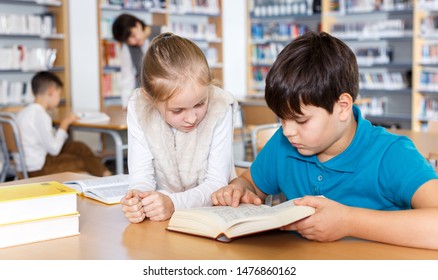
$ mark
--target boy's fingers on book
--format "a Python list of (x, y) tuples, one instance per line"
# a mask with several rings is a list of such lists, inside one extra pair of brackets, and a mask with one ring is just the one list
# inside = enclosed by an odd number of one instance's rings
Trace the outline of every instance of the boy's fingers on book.
[(322, 204), (322, 203), (325, 198), (321, 197), (309, 196), (304, 196), (304, 197), (294, 200), (294, 204), (298, 206), (304, 206), (302, 205), (309, 206), (316, 208), (320, 208)]

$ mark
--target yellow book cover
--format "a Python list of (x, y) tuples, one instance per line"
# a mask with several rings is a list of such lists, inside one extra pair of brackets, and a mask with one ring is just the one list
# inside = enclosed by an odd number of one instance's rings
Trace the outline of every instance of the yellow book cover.
[(77, 191), (62, 184), (58, 182), (54, 181), (49, 182), (33, 183), (28, 184), (8, 186), (4, 187), (0, 187), (0, 203), (15, 200), (28, 199), (32, 199), (40, 197), (48, 196), (61, 195), (65, 195), (73, 193), (77, 193)]
[(19, 222), (71, 214), (77, 213), (77, 191), (55, 181), (34, 183), (20, 185), (0, 187), (0, 225)]

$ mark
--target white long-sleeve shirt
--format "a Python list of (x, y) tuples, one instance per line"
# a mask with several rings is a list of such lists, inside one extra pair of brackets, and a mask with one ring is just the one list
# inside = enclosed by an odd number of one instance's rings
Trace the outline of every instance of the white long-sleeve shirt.
[[(132, 60), (128, 45), (122, 43), (121, 54), (121, 84), (120, 82), (121, 94), (122, 105), (125, 109), (127, 106), (128, 99), (130, 95), (136, 87), (136, 69), (132, 61)], [(149, 45), (149, 40), (146, 40), (142, 47), (143, 54), (145, 53)]]
[[(20, 132), (27, 170), (31, 172), (34, 171), (41, 170), (44, 165), (47, 154), (54, 156), (57, 156), (60, 152), (68, 136), (67, 132), (62, 129), (54, 130), (51, 117), (41, 105), (37, 103), (33, 103), (24, 108), (17, 116), (17, 121)], [(14, 157), (14, 159), (19, 161), (19, 157)]]
[(233, 124), (232, 107), (229, 108), (223, 120), (215, 129), (208, 158), (208, 167), (205, 181), (196, 187), (186, 191), (178, 193), (170, 193), (162, 189), (157, 185), (154, 172), (153, 157), (145, 137), (144, 133), (139, 124), (135, 109), (135, 101), (131, 98), (128, 103), (127, 123), (128, 125), (128, 160), (130, 189), (137, 189), (141, 191), (156, 190), (170, 197), (174, 205), (175, 209), (199, 207), (211, 205), (211, 194), (221, 187), (227, 185), (230, 179), (230, 174), (234, 174), (233, 170), (234, 166), (232, 158), (232, 140), (233, 142), (232, 128)]
[[(120, 84), (122, 105), (125, 109), (127, 106), (129, 97), (133, 91), (136, 87), (136, 69), (132, 61), (131, 55), (129, 50), (129, 46), (123, 42), (121, 50), (121, 82)], [(153, 38), (147, 38), (141, 48), (144, 54), (145, 54)], [(160, 33), (167, 32), (168, 28), (165, 26), (160, 26)]]

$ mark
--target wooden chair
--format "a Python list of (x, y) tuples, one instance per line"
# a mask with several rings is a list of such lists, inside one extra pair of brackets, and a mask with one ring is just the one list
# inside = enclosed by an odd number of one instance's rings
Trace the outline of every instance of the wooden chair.
[(251, 133), (251, 142), (252, 146), (253, 158), (255, 159), (258, 153), (278, 129), (281, 125), (280, 123), (270, 123), (272, 124), (267, 124), (255, 126), (252, 130)]
[(264, 100), (261, 101), (256, 99), (252, 100), (248, 101), (249, 100), (239, 101), (241, 114), (242, 122), (241, 138), (244, 145), (245, 156), (245, 160), (251, 160), (249, 155), (253, 154), (247, 151), (252, 148), (251, 141), (251, 132), (253, 128), (259, 125), (266, 124), (274, 123), (279, 121), (277, 116), (267, 106)]
[(430, 152), (427, 158), (427, 159), (432, 166), (434, 167), (437, 172), (438, 172), (438, 152)]
[[(0, 178), (0, 181), (3, 182), (6, 180), (6, 176), (9, 170), (13, 169), (15, 172), (15, 179), (28, 179), (28, 174), (25, 163), (24, 153), (22, 145), (21, 138), (14, 114), (9, 112), (0, 112), (0, 135), (1, 147), (5, 162), (3, 166)], [(14, 154), (18, 156), (19, 162), (15, 162), (13, 156)]]
[(428, 122), (427, 129), (428, 133), (438, 134), (438, 120), (429, 120)]
[(250, 167), (251, 163), (251, 162), (244, 161), (240, 160), (235, 160), (234, 163), (236, 171), (237, 176), (239, 176), (243, 173)]

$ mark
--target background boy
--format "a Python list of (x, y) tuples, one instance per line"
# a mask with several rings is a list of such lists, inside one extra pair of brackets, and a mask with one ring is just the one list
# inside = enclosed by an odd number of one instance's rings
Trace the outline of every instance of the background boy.
[[(84, 171), (96, 176), (104, 176), (111, 175), (111, 172), (101, 163), (101, 159), (95, 156), (88, 146), (80, 142), (70, 141), (66, 142), (68, 135), (67, 131), (71, 123), (78, 119), (77, 115), (71, 114), (61, 121), (58, 129), (54, 131), (52, 125), (52, 120), (47, 110), (56, 108), (60, 102), (62, 83), (60, 79), (51, 72), (42, 71), (35, 74), (31, 82), (32, 90), (35, 96), (35, 102), (27, 106), (18, 114), (17, 119), (22, 141), (25, 158), (25, 163), (30, 177), (32, 177), (68, 171)], [(14, 159), (19, 161), (18, 156)]]
[(245, 173), (212, 195), (214, 205), (229, 205), (236, 206), (240, 203), (260, 204), (267, 195), (283, 192), (288, 199), (304, 197), (296, 201), (296, 205), (308, 205), (316, 208), (316, 213), (310, 217), (284, 227), (283, 230), (296, 230), (307, 239), (321, 241), (332, 241), (349, 236), (406, 246), (438, 249), (438, 179), (436, 172), (421, 155), (408, 138), (388, 133), (384, 128), (374, 126), (362, 117), (359, 109), (354, 103), (358, 93), (358, 69), (354, 53), (341, 41), (327, 34), (309, 32), (293, 41), (279, 54), (266, 79), (265, 99), (268, 105), (281, 119), (282, 126), (264, 147), (251, 166)]

